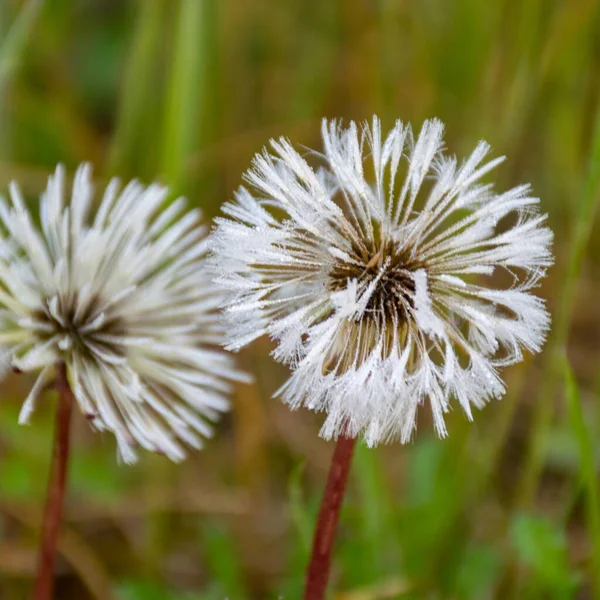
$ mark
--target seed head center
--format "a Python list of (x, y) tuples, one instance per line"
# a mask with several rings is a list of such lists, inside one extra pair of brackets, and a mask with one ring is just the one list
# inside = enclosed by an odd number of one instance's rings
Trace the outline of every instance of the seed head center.
[(415, 285), (412, 273), (421, 266), (415, 261), (410, 259), (405, 252), (399, 252), (396, 243), (389, 242), (381, 245), (379, 249), (374, 251), (356, 247), (349, 254), (351, 261), (336, 260), (329, 274), (329, 283), (331, 291), (338, 291), (346, 288), (349, 280), (357, 280), (360, 290), (365, 290), (375, 281), (377, 282), (367, 302), (365, 314), (382, 325), (389, 321), (398, 323), (407, 322), (413, 303)]
[(43, 308), (34, 313), (33, 318), (40, 326), (38, 334), (43, 342), (55, 337), (59, 340), (69, 339), (69, 347), (87, 355), (90, 351), (90, 345), (103, 347), (117, 354), (123, 354), (120, 345), (108, 343), (103, 336), (110, 335), (123, 335), (124, 329), (122, 318), (106, 313), (101, 310), (103, 303), (99, 297), (88, 299), (84, 306), (80, 306), (81, 299), (77, 293), (69, 296), (57, 296), (43, 300)]

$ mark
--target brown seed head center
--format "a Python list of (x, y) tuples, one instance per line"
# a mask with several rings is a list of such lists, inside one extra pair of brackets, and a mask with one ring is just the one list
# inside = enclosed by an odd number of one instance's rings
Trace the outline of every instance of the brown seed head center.
[(414, 306), (413, 301), (415, 285), (412, 273), (423, 266), (408, 256), (407, 252), (398, 251), (396, 242), (385, 242), (375, 251), (354, 246), (349, 254), (351, 261), (336, 260), (329, 274), (329, 285), (332, 292), (346, 289), (349, 280), (357, 279), (360, 291), (366, 289), (373, 281), (378, 280), (367, 304), (365, 313), (382, 325), (388, 321), (400, 324), (408, 320), (410, 311)]

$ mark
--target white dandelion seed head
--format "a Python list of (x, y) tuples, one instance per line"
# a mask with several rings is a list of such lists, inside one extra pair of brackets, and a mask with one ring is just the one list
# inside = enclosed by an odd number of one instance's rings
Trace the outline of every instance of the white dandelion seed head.
[(97, 210), (93, 210), (94, 193), (88, 164), (77, 169), (70, 199), (65, 198), (65, 172), (59, 165), (39, 203), (40, 228), (28, 211), (16, 184), (10, 184), (10, 204), (0, 199), (0, 341), (3, 365), (22, 371), (41, 371), (22, 409), (19, 422), (27, 422), (44, 387), (51, 382), (57, 361), (64, 361), (73, 393), (82, 411), (95, 428), (115, 433), (120, 457), (127, 462), (135, 461), (135, 444), (178, 461), (185, 456), (184, 445), (199, 448), (211, 432), (211, 423), (227, 408), (232, 382), (244, 377), (233, 368), (231, 357), (218, 348), (224, 332), (217, 316), (222, 294), (213, 284), (207, 266), (205, 228), (198, 226), (199, 210), (184, 213), (185, 201), (180, 198), (163, 211), (168, 189), (155, 184), (146, 188), (133, 180), (120, 192), (118, 180), (110, 181)]
[(396, 438), (408, 442), (416, 426), (417, 406), (429, 403), (438, 435), (446, 435), (444, 417), (454, 397), (471, 419), (471, 409), (505, 393), (498, 368), (522, 360), (522, 349), (538, 353), (550, 325), (543, 301), (531, 293), (552, 263), (552, 234), (526, 184), (500, 194), (480, 179), (504, 159), (485, 160), (490, 147), (482, 141), (463, 163), (444, 153), (441, 121), (426, 121), (418, 137), (399, 121), (384, 139), (377, 117), (371, 125), (342, 127), (337, 121), (323, 121), (324, 152), (318, 155), (319, 169), (315, 171), (285, 138), (271, 142), (272, 150), (256, 156), (245, 178), (252, 190), (240, 188), (235, 201), (227, 204), (212, 236), (213, 262), (219, 273), (216, 281), (229, 293), (226, 309), (230, 323), (229, 348), (236, 350), (266, 332), (277, 342), (274, 357), (292, 367), (292, 375), (278, 394), (294, 408), (302, 405), (327, 414), (320, 435), (333, 439), (345, 431), (354, 436), (362, 434), (370, 446)]

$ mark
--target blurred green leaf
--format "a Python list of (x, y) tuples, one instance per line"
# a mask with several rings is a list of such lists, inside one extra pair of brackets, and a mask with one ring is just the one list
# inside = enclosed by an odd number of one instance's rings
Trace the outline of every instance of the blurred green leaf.
[(313, 532), (314, 522), (312, 512), (308, 506), (303, 500), (302, 485), (302, 476), (304, 471), (305, 463), (301, 461), (293, 470), (290, 475), (288, 485), (288, 490), (290, 501), (290, 512), (302, 549), (308, 558), (311, 545)]
[(128, 489), (126, 471), (118, 467), (115, 463), (114, 457), (105, 453), (89, 453), (77, 452), (72, 455), (70, 467), (71, 487), (84, 495), (88, 495), (96, 499), (102, 500), (115, 501)]
[(360, 562), (360, 566), (365, 572), (364, 582), (370, 582), (376, 580), (398, 567), (400, 560), (400, 553), (397, 547), (397, 541), (391, 500), (380, 462), (377, 450), (368, 447), (364, 444), (357, 444), (354, 459), (354, 468), (352, 472), (352, 481), (358, 492), (359, 503), (358, 510), (360, 526), (359, 534), (362, 538), (364, 546), (364, 557)]
[[(23, 454), (40, 462), (48, 461), (51, 454), (53, 427), (52, 421), (38, 411), (33, 414), (28, 425), (20, 425), (18, 421), (20, 406), (16, 404), (0, 403), (0, 435), (9, 446), (16, 448)], [(48, 401), (54, 402), (54, 398), (48, 398)]]
[[(163, 584), (157, 581), (150, 581), (142, 579), (130, 579), (120, 583), (117, 587), (117, 594), (118, 600), (217, 600), (217, 597), (198, 593), (178, 592), (170, 590)], [(223, 596), (219, 596), (218, 600), (222, 600)]]
[(572, 597), (580, 581), (580, 576), (569, 564), (566, 541), (564, 533), (548, 520), (540, 516), (522, 514), (514, 520), (511, 533), (512, 541), (520, 561), (530, 567), (536, 579), (543, 587), (549, 598), (560, 600), (567, 599)]
[(437, 439), (431, 438), (426, 439), (420, 439), (411, 450), (411, 459), (409, 463), (409, 468), (406, 486), (406, 502), (410, 504), (417, 504), (430, 503), (435, 497), (435, 493), (439, 483), (439, 474), (444, 455), (444, 449), (442, 444)]
[(238, 554), (234, 537), (230, 531), (220, 523), (204, 520), (201, 525), (200, 532), (200, 539), (209, 573), (209, 579), (212, 583), (211, 588), (211, 594), (220, 594), (224, 597), (243, 600), (246, 596), (245, 589), (239, 563), (237, 559)]
[(454, 597), (460, 600), (482, 600), (493, 597), (492, 592), (501, 572), (502, 562), (499, 552), (490, 545), (469, 545), (460, 556), (454, 582)]
[(22, 499), (43, 498), (45, 489), (45, 480), (40, 476), (37, 468), (33, 469), (31, 461), (27, 456), (16, 454), (12, 454), (4, 457), (0, 463), (0, 495), (7, 498), (14, 499)]
[(281, 578), (276, 587), (277, 593), (273, 593), (273, 598), (293, 598), (299, 594), (298, 590), (302, 589), (306, 567), (310, 554), (314, 529), (316, 523), (322, 495), (322, 489), (309, 494), (304, 494), (302, 479), (306, 462), (302, 461), (292, 470), (288, 480), (288, 490), (290, 506), (290, 513), (295, 532), (292, 542), (286, 550), (287, 560), (285, 577)]
[(564, 367), (566, 390), (566, 397), (571, 426), (578, 444), (581, 478), (585, 491), (586, 517), (592, 548), (592, 556), (590, 572), (593, 581), (596, 597), (600, 596), (600, 507), (598, 491), (598, 483), (594, 455), (594, 448), (586, 422), (586, 417), (583, 411), (578, 385), (565, 354), (564, 359)]
[(42, 0), (28, 0), (18, 14), (7, 35), (2, 42), (0, 49), (0, 88), (1, 88), (16, 66), (28, 38), (31, 34), (35, 23), (43, 3)]
[(569, 471), (577, 471), (579, 464), (579, 454), (578, 441), (574, 435), (570, 424), (566, 422), (560, 422), (550, 428), (545, 437), (544, 447), (546, 448), (547, 463), (553, 467)]
[(167, 590), (160, 583), (141, 580), (135, 580), (131, 579), (122, 583), (117, 587), (117, 592), (119, 600), (171, 600)]

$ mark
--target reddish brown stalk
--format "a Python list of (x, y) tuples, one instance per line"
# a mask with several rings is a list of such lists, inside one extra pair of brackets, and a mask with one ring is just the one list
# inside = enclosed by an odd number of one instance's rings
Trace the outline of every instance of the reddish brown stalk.
[(56, 386), (59, 395), (56, 410), (54, 448), (42, 528), (39, 559), (36, 582), (32, 600), (50, 600), (53, 596), (53, 580), (57, 540), (60, 527), (67, 472), (69, 454), (71, 413), (74, 401), (73, 394), (68, 382), (65, 362), (60, 362), (57, 366), (57, 375)]
[(332, 552), (337, 530), (340, 512), (343, 501), (353, 454), (357, 439), (340, 436), (337, 440), (332, 459), (314, 535), (311, 555), (306, 575), (305, 584), (304, 600), (324, 600), (330, 573)]

